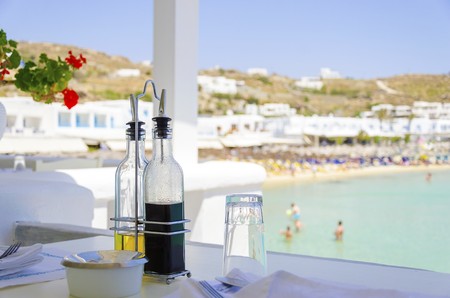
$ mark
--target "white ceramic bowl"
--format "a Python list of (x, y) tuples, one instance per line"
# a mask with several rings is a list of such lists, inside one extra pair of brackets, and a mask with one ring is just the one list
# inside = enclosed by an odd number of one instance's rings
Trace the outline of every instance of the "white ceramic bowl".
[(61, 264), (66, 267), (66, 274), (68, 283), (69, 291), (72, 296), (83, 298), (116, 298), (134, 295), (140, 292), (142, 282), (144, 265), (147, 261), (145, 255), (139, 252), (122, 250), (104, 250), (102, 251), (92, 251), (80, 253), (68, 256), (64, 258)]

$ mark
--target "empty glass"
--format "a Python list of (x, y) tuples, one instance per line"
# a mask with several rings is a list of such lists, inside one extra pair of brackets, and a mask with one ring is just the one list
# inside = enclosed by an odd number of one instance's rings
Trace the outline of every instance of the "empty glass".
[(26, 169), (25, 158), (25, 157), (21, 155), (16, 155), (14, 159), (14, 171), (21, 171)]
[(257, 194), (232, 194), (226, 196), (225, 221), (225, 231), (223, 265), (223, 275), (227, 275), (232, 269), (237, 268), (244, 272), (264, 276), (266, 273), (266, 253), (264, 241), (264, 230), (262, 206), (262, 196)]

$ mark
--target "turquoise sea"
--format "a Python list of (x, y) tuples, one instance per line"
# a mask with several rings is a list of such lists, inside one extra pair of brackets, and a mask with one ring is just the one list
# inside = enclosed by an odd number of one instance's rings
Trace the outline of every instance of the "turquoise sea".
[[(324, 257), (355, 260), (426, 269), (441, 272), (450, 273), (450, 170), (433, 170), (431, 182), (426, 181), (424, 172), (397, 173), (339, 179), (330, 181), (304, 182), (267, 182), (263, 187), (266, 240), (267, 250)], [(295, 234), (289, 242), (279, 232), (288, 226), (295, 227), (285, 212), (293, 201), (301, 208), (302, 231)], [(334, 240), (334, 231), (339, 220), (343, 221), (345, 231), (342, 243)]]

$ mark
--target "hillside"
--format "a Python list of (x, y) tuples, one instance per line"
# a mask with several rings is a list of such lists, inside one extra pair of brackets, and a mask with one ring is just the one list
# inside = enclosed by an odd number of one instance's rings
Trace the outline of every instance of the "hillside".
[[(137, 64), (124, 57), (116, 56), (111, 56), (104, 53), (88, 49), (81, 49), (75, 46), (59, 45), (47, 43), (37, 43), (19, 42), (18, 49), (25, 60), (38, 61), (40, 53), (46, 53), (51, 58), (56, 59), (58, 56), (64, 59), (70, 49), (76, 55), (82, 53), (87, 60), (87, 64), (79, 70), (75, 72), (75, 78), (71, 82), (71, 87), (77, 90), (80, 96), (80, 101), (92, 101), (104, 99), (121, 99), (128, 98), (130, 93), (138, 94), (142, 92), (143, 82), (147, 79), (151, 77), (151, 67), (141, 64)], [(123, 69), (139, 69), (141, 74), (139, 77), (132, 77), (124, 78), (115, 76), (116, 70)], [(20, 93), (12, 86), (4, 86), (0, 88), (0, 96), (10, 95), (14, 93)]]
[[(295, 86), (295, 79), (276, 75), (272, 75), (267, 77), (255, 75), (251, 76), (232, 70), (200, 70), (201, 74), (214, 76), (221, 75), (226, 77), (244, 81), (245, 85), (234, 98), (248, 102), (266, 103), (271, 102), (285, 102), (297, 109), (298, 114), (311, 115), (315, 114), (324, 115), (332, 113), (337, 116), (357, 116), (361, 111), (368, 110), (374, 105), (385, 103), (390, 103), (394, 105), (411, 105), (415, 101), (427, 101), (450, 102), (450, 75), (405, 75), (386, 78), (368, 80), (348, 79), (332, 79), (324, 80), (324, 87), (320, 90), (302, 90)], [(225, 106), (229, 102), (234, 101), (222, 95), (209, 96), (204, 94), (200, 97), (210, 102), (210, 106)], [(396, 94), (391, 94), (378, 86), (376, 81), (380, 81), (390, 88), (395, 90)], [(243, 103), (235, 103), (234, 110), (238, 109)]]
[[(371, 106), (382, 103), (390, 103), (396, 105), (404, 104), (409, 105), (418, 100), (427, 101), (450, 102), (450, 75), (435, 75), (413, 74), (369, 80), (345, 79), (324, 80), (324, 87), (320, 90), (301, 90), (295, 86), (295, 79), (278, 75), (264, 76), (250, 75), (234, 70), (214, 69), (212, 70), (200, 70), (200, 74), (215, 76), (221, 76), (242, 81), (246, 84), (238, 89), (238, 93), (234, 96), (223, 94), (207, 94), (200, 91), (199, 96), (199, 113), (204, 114), (224, 114), (226, 110), (231, 109), (238, 113), (242, 113), (246, 103), (257, 103), (280, 102), (287, 103), (297, 110), (299, 114), (309, 115), (316, 114), (324, 115), (332, 113), (337, 116), (355, 116), (364, 110), (369, 110)], [(89, 101), (105, 99), (119, 99), (128, 98), (130, 93), (136, 94), (141, 92), (145, 80), (151, 78), (152, 70), (148, 65), (134, 63), (125, 57), (111, 56), (98, 51), (70, 46), (45, 43), (37, 43), (19, 42), (19, 50), (26, 59), (37, 60), (40, 53), (45, 52), (50, 58), (66, 57), (69, 50), (73, 51), (75, 55), (82, 53), (86, 58), (88, 63), (80, 70), (76, 74), (71, 86), (79, 92), (81, 101)], [(140, 69), (140, 76), (126, 78), (115, 76), (116, 70), (125, 69)], [(0, 96), (9, 96), (19, 93), (12, 85), (0, 86)], [(392, 89), (396, 92), (388, 92), (387, 89)], [(379, 80), (385, 88), (381, 89)]]

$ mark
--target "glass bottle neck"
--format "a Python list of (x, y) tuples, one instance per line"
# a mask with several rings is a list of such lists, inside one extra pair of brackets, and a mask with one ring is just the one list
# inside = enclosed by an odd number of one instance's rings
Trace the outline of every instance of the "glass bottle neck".
[(172, 150), (172, 139), (162, 138), (155, 138), (157, 139), (153, 139), (153, 145), (152, 152), (153, 150), (152, 157), (154, 158), (159, 156), (164, 157), (171, 157), (173, 153)]
[[(127, 143), (126, 152), (128, 156), (134, 156), (136, 151), (136, 146), (135, 141), (131, 139), (128, 135), (126, 145)], [(138, 144), (139, 156), (145, 156), (145, 139), (140, 139), (142, 140), (138, 140)]]

